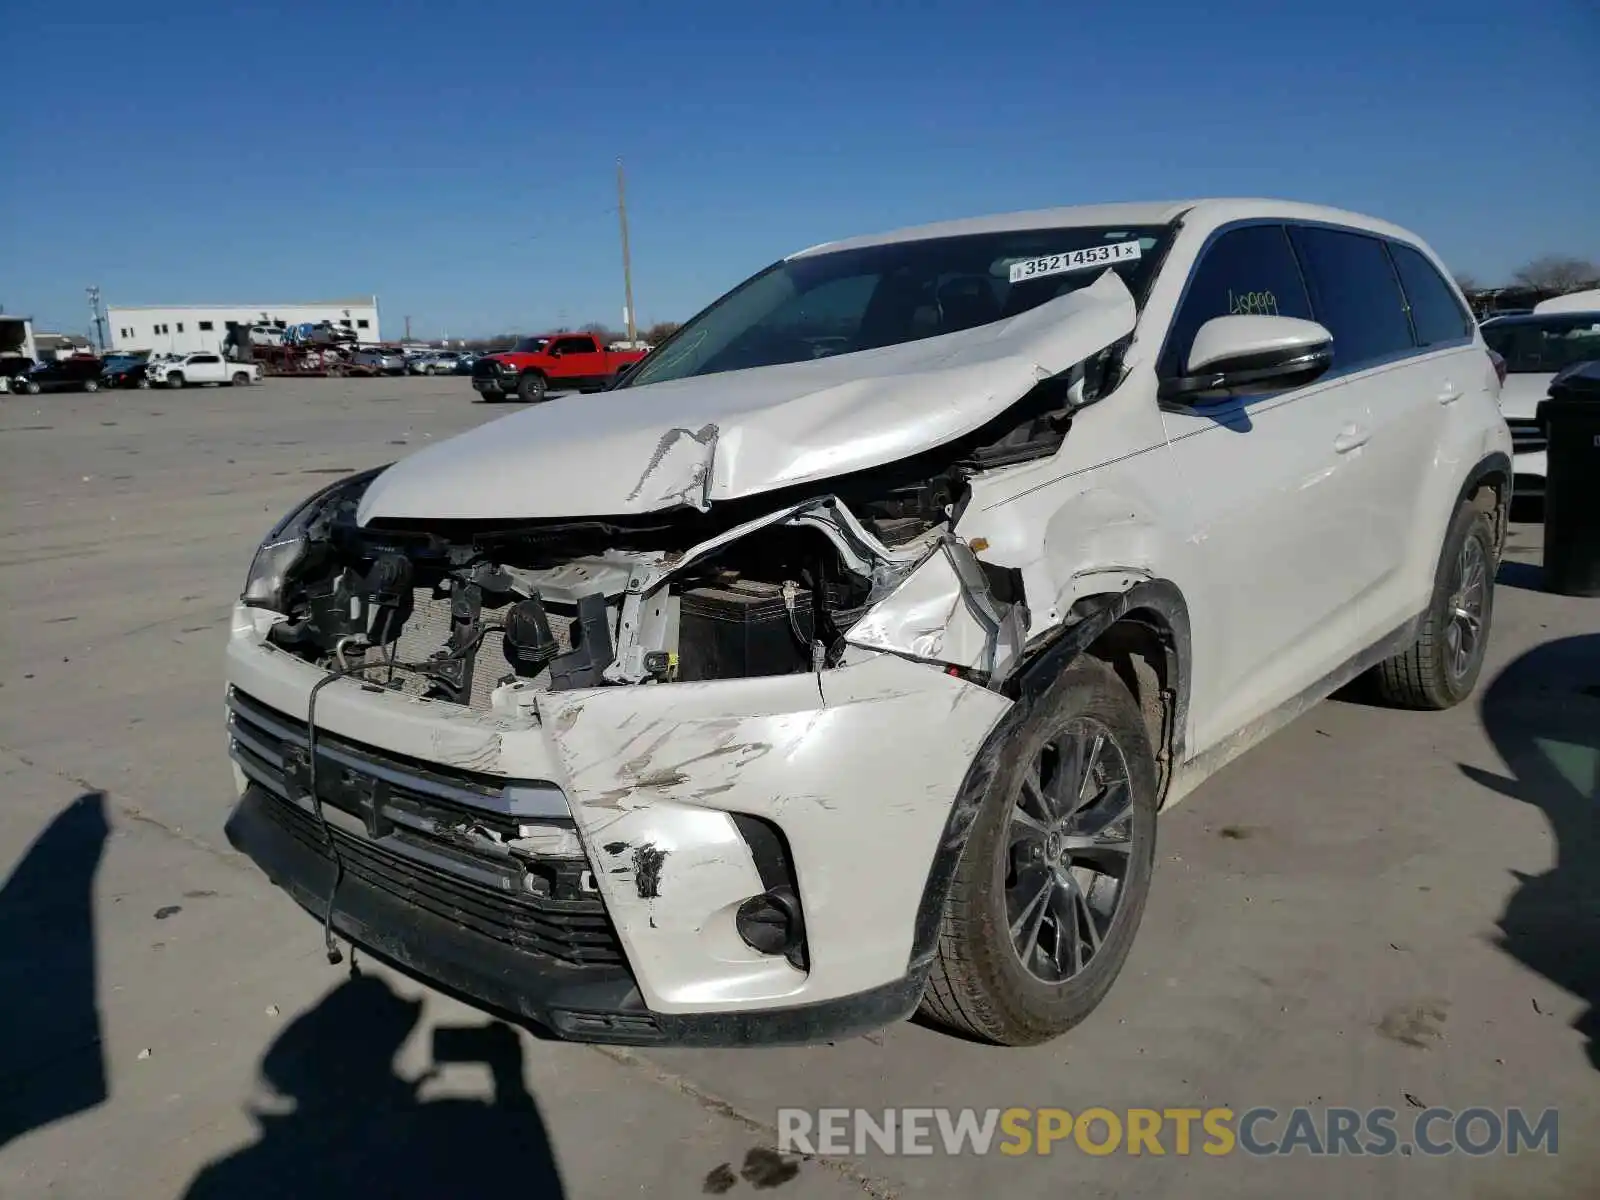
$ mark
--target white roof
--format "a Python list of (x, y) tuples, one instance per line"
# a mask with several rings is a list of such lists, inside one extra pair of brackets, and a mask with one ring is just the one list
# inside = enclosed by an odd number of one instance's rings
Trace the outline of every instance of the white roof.
[(1533, 309), (1535, 315), (1558, 313), (1600, 311), (1600, 289), (1588, 289), (1545, 300), (1535, 305)]
[(327, 300), (299, 301), (283, 301), (268, 303), (141, 305), (108, 305), (108, 311), (128, 312), (166, 310), (246, 310), (258, 312), (289, 308), (342, 308), (375, 306), (377, 298), (373, 295), (351, 298)]
[(1056, 227), (1159, 225), (1187, 214), (1210, 225), (1257, 217), (1322, 221), (1356, 227), (1409, 240), (1418, 240), (1409, 231), (1371, 217), (1331, 207), (1269, 198), (1216, 198), (1206, 199), (1117, 203), (1032, 210), (934, 223), (821, 244), (796, 253), (791, 258), (827, 252), (942, 237)]

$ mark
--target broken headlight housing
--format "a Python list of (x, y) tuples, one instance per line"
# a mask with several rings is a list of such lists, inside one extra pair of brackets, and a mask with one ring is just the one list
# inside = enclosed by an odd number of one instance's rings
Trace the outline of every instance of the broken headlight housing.
[(285, 590), (295, 571), (309, 555), (312, 545), (312, 527), (333, 502), (356, 500), (377, 475), (387, 469), (386, 465), (341, 479), (313, 493), (282, 518), (265, 537), (255, 552), (240, 599), (242, 604), (283, 611)]

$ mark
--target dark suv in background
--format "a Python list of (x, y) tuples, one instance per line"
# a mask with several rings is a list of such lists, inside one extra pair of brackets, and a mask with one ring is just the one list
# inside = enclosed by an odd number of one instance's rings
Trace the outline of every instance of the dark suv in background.
[(102, 386), (103, 361), (98, 357), (82, 356), (41, 363), (25, 374), (14, 376), (10, 382), (10, 390), (17, 393), (34, 394), (50, 391), (76, 391), (97, 392)]

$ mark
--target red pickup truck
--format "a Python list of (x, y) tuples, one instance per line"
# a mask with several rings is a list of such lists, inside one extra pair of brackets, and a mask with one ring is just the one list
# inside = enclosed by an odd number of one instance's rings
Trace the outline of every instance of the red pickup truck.
[(550, 334), (525, 337), (511, 350), (479, 357), (472, 369), (472, 385), (486, 401), (498, 401), (512, 395), (525, 402), (537, 402), (556, 391), (594, 391), (603, 389), (647, 353), (640, 350), (611, 351), (603, 348), (594, 336), (587, 334)]

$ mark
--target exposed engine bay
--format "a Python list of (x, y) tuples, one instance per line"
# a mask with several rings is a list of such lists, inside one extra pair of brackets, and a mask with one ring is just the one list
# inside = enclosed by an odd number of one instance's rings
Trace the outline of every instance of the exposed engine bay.
[(1002, 428), (987, 427), (941, 453), (833, 481), (833, 490), (799, 499), (773, 494), (699, 510), (688, 508), (621, 517), (502, 523), (380, 520), (358, 525), (355, 512), (374, 473), (323, 493), (304, 522), (304, 550), (268, 606), (286, 615), (268, 634), (270, 643), (332, 671), (361, 667), (364, 681), (408, 694), (487, 709), (501, 684), (543, 690), (820, 672), (847, 661), (853, 646), (949, 664), (977, 682), (996, 680), (1019, 655), (1028, 619), (1016, 573), (985, 564), (953, 533), (972, 473), (1041, 457), (1059, 445), (1082, 381), (1051, 381), (1008, 414)]

